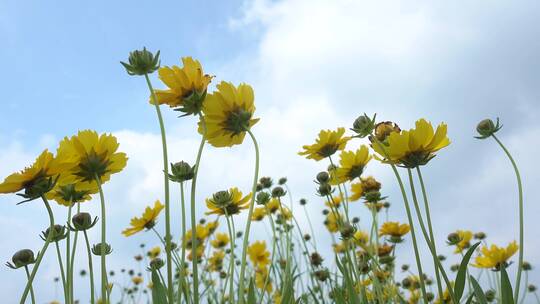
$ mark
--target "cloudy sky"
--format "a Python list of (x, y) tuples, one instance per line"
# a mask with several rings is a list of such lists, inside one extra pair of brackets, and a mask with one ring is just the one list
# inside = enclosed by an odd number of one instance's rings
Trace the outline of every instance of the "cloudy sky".
[[(168, 2), (94, 1), (87, 3), (6, 0), (0, 3), (0, 34), (3, 42), (0, 58), (4, 71), (0, 76), (4, 88), (0, 114), (0, 177), (27, 166), (45, 147), (54, 150), (60, 138), (88, 128), (115, 134), (130, 159), (126, 169), (105, 186), (110, 227), (109, 236), (115, 250), (111, 257), (111, 269), (133, 268), (132, 256), (139, 253), (139, 244), (158, 245), (149, 234), (124, 238), (119, 234), (131, 218), (162, 195), (160, 138), (155, 113), (147, 102), (148, 93), (142, 78), (128, 77), (119, 63), (131, 50), (145, 46), (151, 50), (161, 50), (163, 66), (177, 64), (181, 56), (193, 56), (201, 61), (206, 71), (216, 76), (214, 84), (222, 80), (250, 83), (255, 89), (258, 123), (253, 130), (262, 146), (261, 175), (287, 176), (294, 198), (307, 197), (312, 218), (320, 228), (322, 203), (314, 194), (313, 176), (328, 165), (303, 159), (296, 154), (303, 144), (311, 143), (321, 128), (350, 127), (355, 118), (362, 113), (377, 113), (380, 119), (397, 121), (402, 128), (411, 128), (418, 117), (448, 124), (452, 144), (444, 150), (423, 170), (432, 204), (433, 219), (440, 251), (451, 256), (451, 250), (444, 245), (445, 235), (459, 228), (487, 232), (490, 242), (503, 245), (517, 238), (517, 190), (511, 166), (494, 142), (473, 139), (476, 122), (487, 117), (500, 117), (504, 126), (499, 136), (514, 154), (524, 178), (526, 234), (525, 258), (535, 265), (540, 263), (540, 226), (537, 221), (540, 175), (536, 164), (540, 134), (540, 4), (536, 1), (455, 1), (447, 2), (399, 1), (329, 1), (307, 0), (279, 1), (195, 1), (191, 3)], [(241, 146), (230, 149), (206, 148), (202, 160), (198, 215), (204, 215), (203, 198), (216, 191), (236, 185), (247, 192), (253, 175), (253, 146), (248, 140)], [(38, 201), (16, 206), (16, 195), (0, 196), (0, 220), (1, 260), (6, 262), (17, 249), (30, 248), (37, 250), (43, 245), (37, 234), (47, 226), (46, 210)], [(178, 118), (175, 112), (165, 110), (171, 161), (194, 161), (198, 140), (194, 118)], [(404, 208), (389, 168), (373, 162), (366, 171), (380, 179), (392, 205), (391, 218), (404, 221)], [(35, 280), (40, 303), (60, 298), (61, 292), (51, 287), (58, 271), (52, 250)], [(25, 280), (23, 272), (2, 268), (0, 272), (0, 289), (9, 303), (17, 301)], [(400, 247), (401, 262), (412, 262), (410, 240)], [(351, 208), (366, 223), (370, 221), (362, 205)], [(98, 215), (98, 201), (83, 204), (83, 209)], [(59, 219), (65, 216), (65, 208), (54, 206)], [(81, 258), (77, 269), (86, 269), (86, 259)], [(539, 283), (540, 275), (534, 272), (530, 280)], [(90, 237), (96, 242), (98, 232), (95, 228)], [(174, 189), (173, 200), (178, 201), (178, 189)], [(86, 290), (87, 281), (76, 281)], [(154, 78), (155, 87), (164, 86)], [(174, 234), (179, 237), (177, 220)], [(180, 214), (176, 205), (172, 213)], [(300, 212), (300, 223), (306, 224)]]

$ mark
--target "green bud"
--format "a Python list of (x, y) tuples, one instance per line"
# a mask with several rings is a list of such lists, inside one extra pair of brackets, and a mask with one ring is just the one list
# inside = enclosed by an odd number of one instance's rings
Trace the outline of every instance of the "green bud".
[(160, 51), (157, 51), (155, 57), (151, 52), (146, 50), (144, 47), (143, 50), (137, 50), (130, 52), (128, 60), (129, 63), (120, 62), (124, 67), (127, 73), (132, 76), (136, 75), (140, 75), (140, 76), (152, 73), (158, 69), (160, 65), (159, 54), (160, 56)]
[(458, 244), (462, 239), (459, 235), (458, 233), (450, 233), (447, 237), (447, 244), (451, 246), (454, 245)]
[(324, 184), (320, 184), (317, 191), (320, 196), (324, 197), (328, 195), (332, 194), (333, 191), (331, 185), (330, 185), (326, 183), (322, 183)]
[(371, 134), (375, 128), (375, 122), (376, 114), (371, 118), (367, 116), (368, 115), (364, 113), (364, 115), (360, 116), (354, 121), (352, 131), (356, 133), (357, 133), (357, 137), (363, 138)]
[(272, 189), (272, 197), (277, 198), (277, 197), (281, 197), (285, 196), (286, 192), (282, 187), (278, 186)]
[(181, 161), (170, 165), (172, 166), (171, 167), (171, 173), (173, 174), (169, 174), (169, 178), (171, 181), (180, 183), (193, 179), (194, 175), (194, 170), (187, 162)]
[(97, 221), (97, 217), (93, 219), (92, 218), (90, 214), (85, 212), (81, 212), (76, 214), (72, 217), (72, 226), (70, 226), (70, 229), (77, 231), (82, 231), (87, 230), (91, 228), (95, 225)]
[(150, 269), (157, 270), (163, 267), (165, 263), (161, 258), (155, 258), (150, 261)]
[(29, 249), (24, 249), (17, 251), (12, 257), (12, 263), (6, 263), (7, 266), (13, 269), (15, 269), (29, 265), (35, 263), (35, 260), (33, 251)]
[(495, 300), (496, 296), (496, 292), (494, 290), (490, 289), (485, 292), (486, 300), (489, 302), (491, 302)]
[(266, 205), (270, 200), (271, 196), (269, 193), (265, 192), (259, 192), (256, 196), (256, 201), (258, 205)]
[(259, 182), (264, 190), (266, 188), (271, 188), (273, 184), (272, 178), (268, 177), (261, 177), (259, 180)]
[(112, 248), (109, 244), (105, 243), (103, 247), (102, 245), (104, 244), (100, 243), (94, 244), (91, 250), (93, 254), (97, 256), (101, 256), (103, 252), (106, 255), (110, 255), (108, 254), (112, 253)]
[(340, 232), (342, 239), (347, 240), (354, 236), (353, 235), (356, 231), (356, 230), (352, 225), (348, 223), (344, 223), (340, 229)]
[(279, 179), (278, 182), (279, 185), (283, 185), (287, 183), (287, 178), (285, 177), (283, 177)]
[(317, 183), (321, 184), (328, 183), (330, 179), (329, 173), (325, 171), (321, 171), (316, 175), (316, 179)]
[(498, 117), (496, 123), (495, 123), (490, 119), (485, 119), (483, 120), (479, 123), (478, 124), (476, 129), (480, 136), (474, 137), (478, 139), (483, 139), (487, 138), (491, 136), (501, 129), (502, 127), (499, 122), (499, 118)]
[(67, 237), (67, 233), (68, 233), (65, 228), (67, 228), (65, 226), (56, 224), (52, 227), (53, 229), (51, 230), (51, 227), (47, 228), (46, 230), (42, 232), (41, 238), (42, 238), (45, 242), (49, 237), (52, 242), (57, 242)]

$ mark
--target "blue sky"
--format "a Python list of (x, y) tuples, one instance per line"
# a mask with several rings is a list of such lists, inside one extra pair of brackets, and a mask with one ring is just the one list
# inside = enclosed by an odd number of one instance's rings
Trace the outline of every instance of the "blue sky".
[[(540, 263), (540, 227), (537, 222), (540, 175), (535, 166), (540, 135), (540, 27), (536, 24), (540, 16), (540, 4), (535, 1), (446, 2), (386, 1), (370, 2), (341, 0), (335, 1), (303, 0), (281, 1), (248, 0), (244, 1), (151, 2), (115, 1), (72, 2), (4, 1), (0, 4), (0, 32), (4, 45), (0, 50), (3, 71), (0, 80), (4, 89), (0, 115), (0, 173), (2, 177), (29, 164), (43, 148), (54, 149), (61, 138), (85, 127), (115, 134), (130, 159), (127, 169), (106, 185), (111, 241), (116, 248), (110, 262), (113, 269), (128, 268), (140, 242), (158, 245), (148, 233), (127, 239), (119, 235), (131, 217), (140, 213), (146, 205), (162, 197), (160, 144), (155, 114), (147, 102), (148, 91), (142, 78), (128, 76), (119, 63), (131, 50), (145, 46), (151, 50), (161, 49), (163, 65), (177, 64), (181, 56), (193, 56), (201, 61), (206, 72), (216, 75), (214, 84), (222, 80), (252, 83), (256, 96), (257, 114), (261, 119), (254, 129), (262, 148), (261, 174), (276, 177), (287, 176), (295, 198), (308, 197), (312, 219), (321, 222), (320, 201), (314, 194), (313, 176), (328, 165), (305, 160), (295, 154), (303, 144), (310, 143), (321, 128), (349, 127), (359, 114), (376, 112), (381, 119), (397, 121), (404, 129), (412, 127), (416, 119), (423, 116), (436, 123), (447, 121), (452, 144), (438, 155), (424, 171), (433, 205), (432, 210), (441, 252), (452, 255), (442, 240), (456, 228), (487, 232), (490, 241), (501, 245), (517, 238), (517, 224), (515, 180), (509, 164), (494, 142), (474, 140), (474, 127), (483, 117), (501, 117), (504, 127), (500, 134), (522, 168), (525, 190), (527, 235), (526, 258), (535, 265)], [(198, 200), (232, 185), (249, 190), (253, 157), (252, 145), (248, 142), (232, 149), (206, 149), (201, 169), (203, 173)], [(3, 248), (0, 260), (8, 260), (18, 248), (38, 248), (42, 245), (36, 234), (47, 226), (43, 208), (38, 202), (15, 207), (15, 196), (0, 196), (0, 220), (7, 229), (0, 230)], [(178, 119), (176, 113), (164, 109), (172, 160), (194, 161), (198, 139), (193, 118)], [(381, 179), (392, 204), (391, 218), (404, 221), (404, 212), (395, 183), (388, 168), (372, 162), (367, 172)], [(57, 272), (54, 256), (50, 253), (37, 279), (41, 303), (55, 299), (54, 290), (48, 287)], [(0, 271), (1, 290), (15, 303), (24, 280), (23, 274), (2, 267)], [(404, 262), (410, 262), (411, 246), (407, 241), (400, 249)], [(83, 208), (97, 215), (97, 201), (92, 201)], [(361, 205), (352, 208), (362, 218), (367, 215)], [(540, 277), (536, 272), (530, 278), (538, 283)], [(85, 259), (81, 258), (80, 269), (85, 268)], [(55, 206), (59, 215), (66, 210)], [(178, 192), (173, 190), (173, 199), (178, 199)], [(196, 211), (202, 216), (203, 204)], [(163, 87), (156, 78), (153, 85)]]

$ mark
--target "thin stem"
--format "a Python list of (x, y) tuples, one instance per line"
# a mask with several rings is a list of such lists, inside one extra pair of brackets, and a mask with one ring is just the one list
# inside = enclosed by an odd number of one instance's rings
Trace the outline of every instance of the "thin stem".
[(197, 259), (195, 258), (197, 242), (196, 237), (196, 230), (195, 201), (196, 187), (199, 168), (201, 158), (203, 150), (206, 140), (206, 132), (207, 132), (205, 120), (200, 112), (199, 115), (203, 132), (197, 155), (196, 161), (193, 168), (194, 170), (194, 175), (192, 180), (190, 197), (191, 196), (191, 210), (192, 246), (191, 250), (194, 257), (192, 260), (193, 284), (193, 300), (195, 304), (199, 304), (199, 289), (198, 266)]
[[(74, 266), (74, 264), (76, 249), (78, 239), (78, 235), (79, 231), (75, 231), (75, 237), (74, 235), (73, 245), (71, 253), (70, 266), (71, 273), (70, 274), (70, 289), (71, 299), (73, 302), (73, 293), (74, 295), (73, 289), (74, 281), (73, 283), (74, 270), (73, 272)], [(78, 203), (77, 206), (77, 213), (81, 212), (80, 211), (80, 203)]]
[(86, 230), (83, 231), (87, 250), (88, 260), (89, 271), (90, 287), (90, 294), (91, 300), (90, 298), (90, 303), (93, 304), (95, 303), (95, 299), (94, 297), (95, 293), (94, 280), (93, 266), (92, 261), (92, 255), (90, 245), (87, 234)]
[[(37, 257), (33, 268), (26, 285), (22, 296), (19, 304), (24, 304), (32, 285), (32, 283), (38, 270), (44, 255), (52, 239), (53, 234), (49, 233), (42, 248)], [(50, 226), (50, 231), (54, 230), (54, 218), (53, 213), (49, 204), (49, 203), (44, 195), (41, 196), (47, 210), (49, 216)]]
[(458, 303), (458, 299), (455, 299), (455, 295), (453, 291), (453, 288), (438, 258), (436, 258), (436, 254), (434, 250), (434, 246), (429, 237), (427, 231), (425, 227), (424, 222), (419, 205), (417, 198), (412, 175), (412, 171), (409, 169), (407, 169), (408, 173), (411, 191), (413, 202), (418, 219), (422, 232), (432, 256), (434, 257), (435, 267), (439, 267), (443, 276), (451, 297), (452, 297), (454, 303)]
[[(68, 295), (68, 291), (66, 279), (64, 271), (64, 268), (61, 255), (60, 249), (59, 245), (57, 241), (55, 241), (55, 246), (58, 260), (60, 271), (61, 278), (63, 287), (65, 301), (67, 304), (69, 300)], [(52, 233), (52, 231), (49, 232)]]
[[(71, 268), (70, 257), (71, 257), (70, 253), (71, 243), (70, 245), (71, 237), (71, 233), (70, 229), (67, 229), (66, 246), (66, 268), (67, 284), (66, 289), (67, 287), (67, 297), (66, 302), (69, 304), (72, 302), (72, 298), (71, 293), (72, 289)], [(72, 204), (70, 200), (68, 210), (67, 223), (69, 224), (71, 217), (73, 202)]]
[(251, 130), (247, 129), (246, 131), (250, 136), (253, 142), (255, 151), (255, 164), (253, 184), (252, 188), (250, 205), (247, 220), (244, 239), (243, 243), (242, 254), (241, 266), (239, 278), (239, 303), (243, 304), (245, 300), (244, 297), (244, 280), (246, 264), (247, 248), (249, 240), (250, 228), (251, 228), (252, 216), (255, 203), (255, 195), (257, 187), (258, 176), (259, 170), (259, 148), (256, 139)]
[[(181, 304), (181, 300), (182, 284), (184, 281), (185, 254), (186, 249), (184, 244), (182, 244), (181, 249), (181, 262), (179, 271), (178, 294), (178, 304)], [(184, 187), (183, 182), (180, 183), (181, 201), (181, 219), (182, 217), (181, 232), (182, 239), (183, 241), (186, 233), (186, 221), (185, 202)]]
[(101, 298), (104, 303), (108, 303), (107, 299), (108, 293), (107, 294), (108, 285), (107, 281), (106, 258), (106, 251), (105, 249), (107, 244), (106, 241), (106, 220), (105, 203), (104, 194), (102, 188), (101, 179), (96, 173), (94, 177), (98, 186), (100, 198), (101, 206), (101, 267)]
[[(34, 291), (32, 286), (31, 285), (30, 290), (32, 304), (35, 304), (35, 296)], [(28, 280), (30, 276), (30, 274), (28, 268), (28, 266), (26, 265), (24, 266), (27, 277)]]
[[(232, 226), (231, 224), (231, 220), (227, 214), (226, 213), (226, 218), (229, 235), (230, 241), (230, 249), (229, 268), (229, 272), (228, 279), (230, 288), (229, 291), (229, 301), (234, 304), (234, 258), (235, 236), (234, 221), (232, 221)], [(227, 286), (225, 284), (225, 288), (223, 292), (223, 294)], [(223, 295), (221, 299), (224, 299)]]
[(492, 136), (499, 145), (503, 150), (509, 159), (512, 165), (515, 172), (516, 177), (518, 186), (519, 214), (519, 259), (518, 266), (517, 275), (514, 294), (514, 302), (518, 303), (517, 302), (519, 298), (521, 275), (522, 275), (524, 240), (524, 226), (523, 203), (523, 196), (522, 183), (520, 174), (519, 170), (515, 161), (510, 153), (500, 140), (493, 133)]
[(422, 192), (427, 221), (429, 233), (430, 240), (433, 246), (434, 256), (433, 254), (435, 273), (437, 282), (437, 286), (438, 290), (440, 296), (444, 295), (443, 294), (442, 284), (438, 267), (437, 266), (438, 255), (437, 254), (434, 235), (432, 225), (429, 205), (427, 196), (427, 192), (425, 186), (419, 165), (416, 169), (420, 183)]
[(171, 250), (172, 252), (171, 241), (172, 237), (170, 231), (170, 202), (168, 170), (168, 158), (166, 138), (166, 134), (163, 120), (159, 105), (153, 88), (147, 73), (145, 74), (145, 78), (152, 97), (159, 123), (162, 143), (163, 165), (164, 182), (165, 202), (165, 224), (166, 228), (165, 239), (166, 243), (167, 275), (167, 286), (169, 303), (173, 303), (174, 299), (173, 279), (172, 268), (172, 257)]

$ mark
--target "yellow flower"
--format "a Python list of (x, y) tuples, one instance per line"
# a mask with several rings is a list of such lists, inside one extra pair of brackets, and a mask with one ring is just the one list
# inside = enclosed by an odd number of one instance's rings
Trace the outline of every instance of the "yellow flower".
[(268, 271), (269, 270), (265, 267), (261, 268), (257, 268), (255, 272), (255, 284), (257, 288), (262, 289), (264, 288), (266, 292), (272, 292), (273, 288), (272, 282), (268, 276), (269, 275)]
[[(166, 90), (154, 90), (158, 104), (166, 104), (173, 108), (176, 107), (183, 106), (185, 102), (196, 96), (199, 97), (199, 103), (201, 103), (207, 90), (207, 87), (211, 81), (212, 77), (207, 74), (204, 74), (200, 62), (189, 57), (182, 57), (183, 68), (177, 66), (167, 67), (161, 67), (158, 71), (159, 77), (165, 84), (169, 88)], [(152, 104), (152, 99), (149, 100)]]
[(159, 257), (159, 256), (161, 252), (161, 248), (159, 246), (155, 246), (157, 247), (154, 247), (148, 251), (148, 256), (151, 260), (156, 258)]
[(228, 190), (230, 191), (220, 191), (216, 193), (210, 198), (206, 199), (206, 203), (207, 207), (210, 211), (206, 212), (207, 215), (214, 214), (230, 216), (235, 214), (239, 214), (241, 210), (249, 208), (249, 201), (251, 197), (251, 193), (243, 197), (242, 196), (242, 192), (235, 187)]
[(286, 207), (283, 206), (279, 211), (280, 211), (279, 216), (279, 218), (284, 220), (287, 221), (291, 220), (293, 217), (293, 215), (290, 209)]
[(343, 137), (345, 132), (345, 128), (341, 127), (335, 131), (327, 130), (321, 130), (316, 140), (315, 144), (311, 145), (304, 145), (303, 147), (304, 151), (299, 152), (298, 154), (304, 156), (308, 159), (313, 159), (319, 161), (334, 154), (336, 151), (344, 149), (348, 141), (352, 137)]
[[(199, 245), (201, 246), (196, 247), (196, 249), (195, 249), (197, 261), (199, 261), (202, 257), (204, 255), (205, 247), (204, 245)], [(190, 250), (187, 257), (188, 259), (188, 260), (192, 261), (193, 259), (193, 254), (192, 250)]]
[(69, 183), (65, 184), (66, 181), (61, 176), (58, 180), (54, 188), (46, 195), (47, 199), (55, 200), (59, 204), (65, 206), (69, 206), (73, 204), (91, 200), (91, 194), (96, 194), (99, 190), (96, 183), (79, 182), (73, 183), (67, 182)]
[(213, 234), (219, 225), (219, 223), (216, 219), (216, 221), (211, 221), (207, 223), (205, 227), (207, 230), (209, 235)]
[(356, 244), (361, 247), (365, 245), (369, 242), (369, 236), (367, 232), (361, 230), (357, 230), (354, 234), (353, 237)]
[(400, 132), (391, 132), (387, 139), (387, 142), (383, 143), (374, 142), (372, 145), (373, 149), (381, 156), (384, 162), (396, 164), (411, 168), (427, 164), (435, 155), (434, 153), (450, 144), (447, 134), (447, 125), (442, 123), (438, 126), (436, 131), (434, 131), (431, 123), (423, 119), (416, 121), (416, 128)]
[(258, 207), (253, 210), (252, 219), (254, 221), (262, 221), (266, 215), (267, 214), (266, 209), (266, 207)]
[(280, 209), (281, 205), (280, 201), (278, 199), (274, 198), (272, 198), (266, 205), (267, 211), (271, 213), (274, 213)]
[(384, 235), (390, 236), (394, 238), (400, 238), (407, 234), (410, 230), (410, 226), (407, 224), (401, 224), (398, 222), (386, 222), (382, 224), (382, 225), (379, 232), (380, 236), (386, 236)]
[(508, 260), (518, 251), (518, 247), (517, 242), (513, 241), (505, 248), (499, 247), (493, 244), (489, 248), (486, 246), (482, 247), (480, 255), (476, 257), (475, 262), (473, 266), (480, 268), (491, 268), (499, 270), (501, 266), (505, 268), (508, 264)]
[(248, 247), (247, 252), (251, 261), (256, 268), (263, 268), (270, 264), (270, 252), (267, 250), (265, 241), (257, 241), (253, 243)]
[(122, 233), (127, 237), (146, 229), (148, 230), (154, 227), (156, 220), (164, 206), (159, 200), (156, 200), (152, 208), (148, 206), (145, 210), (141, 217), (133, 217), (130, 222), (130, 227), (126, 228)]
[(217, 249), (225, 247), (230, 241), (230, 239), (227, 233), (216, 233), (215, 238), (211, 241), (210, 242), (212, 247), (216, 248)]
[(473, 235), (474, 234), (470, 231), (464, 230), (457, 230), (456, 232), (459, 237), (459, 241), (456, 245), (455, 243), (456, 248), (454, 253), (460, 253), (465, 249), (469, 248), (470, 246), (470, 240), (472, 239)]
[(14, 173), (5, 178), (3, 183), (0, 184), (0, 193), (14, 193), (24, 189), (25, 191), (25, 198), (36, 198), (49, 191), (50, 191), (54, 183), (58, 176), (66, 174), (66, 171), (73, 167), (73, 163), (61, 158), (56, 158), (48, 150), (44, 150), (38, 157), (31, 166), (26, 168), (19, 172)]
[(349, 201), (354, 202), (352, 201), (357, 201), (362, 197), (364, 193), (363, 189), (362, 184), (361, 182), (356, 182), (351, 184), (351, 194), (349, 197)]
[(331, 198), (331, 200), (325, 202), (325, 205), (331, 208), (339, 208), (341, 205), (342, 199), (340, 195), (336, 195)]
[(222, 249), (217, 251), (213, 251), (215, 252), (208, 258), (208, 260), (210, 271), (213, 271), (218, 272), (222, 270), (223, 266), (223, 261), (225, 257), (225, 253)]
[(324, 223), (330, 233), (335, 233), (339, 231), (339, 220), (341, 219), (341, 215), (337, 214), (333, 212), (330, 212), (327, 216), (325, 221)]
[(138, 285), (142, 283), (143, 282), (143, 278), (139, 276), (136, 276), (132, 278), (132, 282), (136, 285)]
[(71, 172), (71, 173), (76, 180), (81, 182), (82, 189), (91, 188), (86, 183), (94, 184), (96, 176), (98, 176), (102, 184), (110, 179), (111, 174), (117, 173), (123, 170), (127, 162), (126, 153), (116, 152), (119, 146), (116, 137), (109, 134), (104, 134), (98, 135), (96, 131), (88, 130), (78, 131), (78, 134), (69, 138), (65, 137), (60, 143), (57, 153), (57, 157), (68, 160), (76, 165)]
[[(202, 244), (205, 239), (210, 235), (210, 231), (209, 231), (207, 226), (199, 224), (197, 224), (195, 230), (195, 236), (198, 245)], [(183, 239), (184, 248), (191, 248), (192, 246), (192, 233), (193, 233), (192, 229), (189, 229)]]
[[(229, 147), (240, 144), (243, 142), (246, 133), (254, 124), (258, 122), (259, 118), (252, 118), (255, 110), (254, 99), (254, 95), (252, 87), (246, 84), (240, 84), (237, 88), (231, 83), (222, 81), (217, 87), (217, 91), (207, 96), (203, 108), (204, 120), (206, 127), (206, 137), (209, 143), (215, 147)], [(203, 135), (203, 128), (202, 121), (200, 121), (198, 131)]]
[(346, 249), (347, 251), (348, 244), (345, 242), (343, 241), (336, 244), (333, 244), (333, 246), (334, 252), (340, 254), (345, 253)]
[(369, 150), (367, 146), (362, 145), (359, 149), (354, 152), (352, 151), (345, 151), (341, 152), (340, 157), (340, 166), (336, 170), (336, 179), (337, 183), (342, 183), (348, 181), (352, 181), (356, 178), (360, 177), (365, 167), (372, 157), (369, 154)]

